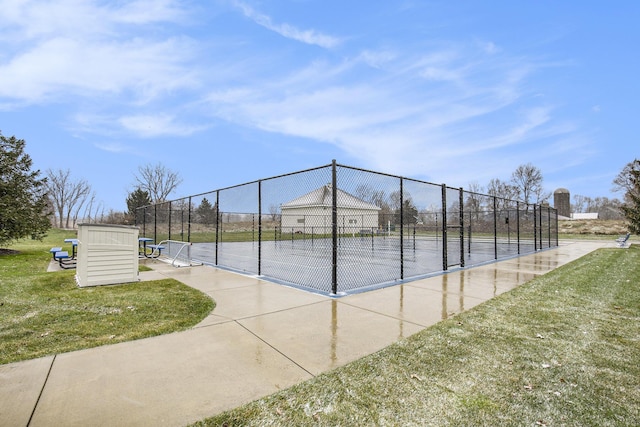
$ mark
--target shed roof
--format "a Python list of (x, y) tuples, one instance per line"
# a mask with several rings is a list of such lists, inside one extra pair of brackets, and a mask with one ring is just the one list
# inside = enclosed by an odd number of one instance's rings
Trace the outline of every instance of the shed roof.
[[(332, 205), (333, 190), (331, 184), (328, 184), (281, 205), (281, 209), (287, 209), (303, 207), (323, 207), (330, 208)], [(336, 194), (337, 198), (337, 207), (342, 208), (347, 208), (380, 211), (379, 207), (364, 201), (342, 190), (338, 189)]]

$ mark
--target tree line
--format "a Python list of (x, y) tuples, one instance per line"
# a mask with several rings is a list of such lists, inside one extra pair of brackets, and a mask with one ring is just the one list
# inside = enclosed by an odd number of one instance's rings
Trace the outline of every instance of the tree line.
[[(32, 160), (25, 150), (26, 142), (13, 136), (5, 137), (0, 131), (0, 246), (24, 237), (41, 238), (52, 225), (61, 228), (74, 228), (78, 221), (134, 224), (136, 208), (166, 201), (168, 196), (183, 182), (178, 172), (172, 171), (161, 164), (139, 166), (132, 189), (126, 197), (127, 212), (107, 211), (86, 180), (72, 177), (69, 169), (47, 170), (44, 177), (39, 170), (32, 170)], [(636, 159), (624, 166), (613, 182), (613, 191), (624, 192), (623, 201), (601, 197), (591, 198), (579, 195), (573, 197), (572, 211), (577, 212), (599, 212), (600, 218), (607, 219), (622, 217), (627, 220), (630, 233), (640, 233), (640, 160)], [(475, 182), (469, 184), (468, 191), (472, 194), (484, 194), (506, 200), (517, 200), (526, 204), (546, 204), (552, 195), (543, 188), (543, 176), (541, 170), (529, 163), (515, 169), (508, 182), (494, 178), (484, 187)], [(398, 215), (401, 202), (404, 224), (413, 224), (421, 221), (419, 212), (408, 193), (401, 200), (399, 191), (389, 195), (361, 185), (355, 195), (381, 208), (381, 214)], [(216, 217), (217, 207), (204, 198), (195, 211), (197, 222), (213, 223)]]

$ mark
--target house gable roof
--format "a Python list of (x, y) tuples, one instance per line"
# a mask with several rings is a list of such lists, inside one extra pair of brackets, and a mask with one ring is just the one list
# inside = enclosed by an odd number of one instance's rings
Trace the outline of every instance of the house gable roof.
[[(333, 193), (331, 184), (328, 184), (281, 205), (281, 210), (304, 207), (316, 207), (331, 208)], [(337, 198), (337, 208), (347, 208), (380, 211), (379, 207), (364, 201), (342, 190), (338, 189), (336, 194)]]

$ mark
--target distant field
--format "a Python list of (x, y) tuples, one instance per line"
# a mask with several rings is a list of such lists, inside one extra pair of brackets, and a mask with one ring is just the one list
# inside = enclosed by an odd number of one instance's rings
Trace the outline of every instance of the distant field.
[(599, 237), (606, 238), (613, 236), (621, 235), (627, 233), (627, 228), (626, 221), (622, 220), (567, 220), (567, 221), (558, 221), (559, 234), (560, 238), (595, 238)]
[[(625, 234), (627, 230), (626, 222), (622, 220), (575, 220), (571, 221), (558, 221), (559, 239), (608, 239), (614, 236)], [(258, 229), (256, 224), (249, 223), (224, 223), (223, 228), (219, 235), (218, 242), (245, 242), (258, 240)], [(316, 238), (330, 238), (331, 234), (307, 233), (276, 230), (274, 222), (263, 223), (261, 241), (285, 240), (302, 240)], [(192, 243), (216, 242), (215, 228), (193, 224), (190, 234), (190, 239)], [(431, 237), (441, 235), (441, 230), (432, 228), (426, 229), (418, 227), (415, 232), (415, 236), (426, 236)], [(474, 236), (493, 236), (492, 231), (482, 231), (477, 229), (472, 231)], [(187, 233), (172, 233), (172, 240), (187, 240)], [(340, 236), (350, 236), (358, 234), (359, 230), (345, 232), (339, 231)], [(408, 228), (405, 232), (405, 238), (410, 239), (414, 234), (414, 229)], [(157, 242), (168, 238), (167, 233), (162, 233), (157, 236)], [(508, 236), (504, 231), (499, 230), (499, 236)], [(520, 230), (526, 234), (531, 234), (533, 230)], [(399, 236), (398, 230), (390, 232), (392, 235)], [(511, 236), (516, 236), (516, 230), (511, 230)], [(387, 232), (381, 230), (383, 236)]]

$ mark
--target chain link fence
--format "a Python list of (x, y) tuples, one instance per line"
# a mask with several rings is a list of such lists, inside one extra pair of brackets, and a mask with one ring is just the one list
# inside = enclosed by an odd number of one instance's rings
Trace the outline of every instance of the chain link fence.
[(198, 262), (260, 276), (273, 281), (332, 295), (356, 292), (418, 278), (456, 268), (481, 264), (554, 247), (558, 244), (557, 212), (553, 208), (514, 201), (412, 179), (336, 164), (328, 165), (213, 191), (180, 199), (139, 208), (136, 212), (136, 224), (141, 230), (140, 235), (156, 241), (177, 240), (191, 243), (191, 258)]

